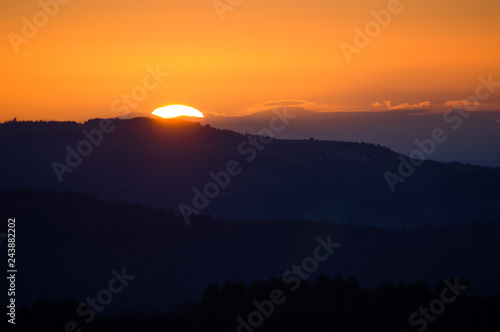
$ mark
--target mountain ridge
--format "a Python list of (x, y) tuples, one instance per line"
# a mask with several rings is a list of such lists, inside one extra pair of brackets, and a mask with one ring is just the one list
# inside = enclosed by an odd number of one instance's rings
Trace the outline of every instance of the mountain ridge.
[[(250, 161), (251, 153), (242, 154), (239, 150), (250, 151), (249, 140), (256, 137), (177, 119), (157, 119), (138, 118), (127, 120), (89, 120), (85, 124), (20, 122), (0, 125), (0, 153), (10, 162), (0, 165), (1, 188), (32, 187), (47, 190), (84, 192), (104, 198), (144, 204), (179, 211), (180, 203), (194, 207), (195, 189), (201, 191), (214, 179), (210, 174), (223, 172), (229, 162), (236, 161), (241, 169), (241, 174), (232, 177), (226, 188), (220, 188), (219, 192), (200, 213), (233, 220), (247, 219), (266, 220), (274, 219), (295, 220), (299, 219), (335, 221), (340, 218), (353, 224), (397, 227), (401, 225), (411, 227), (420, 224), (447, 224), (472, 220), (495, 221), (500, 219), (500, 213), (494, 208), (499, 199), (500, 169), (427, 161), (420, 166), (402, 183), (396, 183), (396, 191), (392, 193), (384, 174), (390, 172), (396, 175), (401, 164), (400, 155), (383, 147), (367, 143), (321, 141), (316, 139), (298, 140), (271, 139), (260, 152), (254, 148), (255, 158)], [(103, 135), (99, 145), (93, 147), (90, 155), (81, 157), (81, 162), (63, 175), (64, 182), (59, 182), (54, 170), (54, 162), (65, 165), (69, 149), (75, 151), (79, 143), (89, 139), (82, 131), (93, 132), (100, 128), (102, 121), (109, 121), (115, 128), (111, 133)]]

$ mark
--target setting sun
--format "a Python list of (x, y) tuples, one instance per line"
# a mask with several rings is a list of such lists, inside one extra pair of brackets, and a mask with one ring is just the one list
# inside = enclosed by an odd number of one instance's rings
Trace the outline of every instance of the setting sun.
[(182, 116), (197, 117), (205, 117), (202, 113), (196, 109), (188, 106), (180, 105), (168, 105), (154, 110), (152, 114), (165, 118), (173, 118)]

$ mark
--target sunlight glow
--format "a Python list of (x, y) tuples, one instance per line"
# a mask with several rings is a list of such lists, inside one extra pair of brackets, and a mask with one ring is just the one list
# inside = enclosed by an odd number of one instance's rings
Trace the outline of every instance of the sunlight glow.
[(194, 108), (188, 106), (180, 105), (170, 105), (162, 107), (155, 109), (152, 114), (165, 118), (173, 118), (182, 116), (197, 117), (205, 117), (202, 113)]

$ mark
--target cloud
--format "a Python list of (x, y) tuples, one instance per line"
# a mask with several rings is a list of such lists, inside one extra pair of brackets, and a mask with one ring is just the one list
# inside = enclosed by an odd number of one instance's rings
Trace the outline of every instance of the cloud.
[(465, 100), (454, 100), (452, 101), (448, 101), (443, 104), (444, 106), (449, 107), (457, 108), (462, 107), (465, 105), (472, 106), (478, 106), (482, 104), (478, 102), (472, 102)]
[(264, 106), (294, 106), (301, 105), (308, 102), (300, 100), (280, 100), (278, 101), (273, 101), (262, 104)]
[(298, 107), (303, 108), (309, 111), (321, 112), (338, 111), (342, 110), (332, 105), (324, 104), (320, 104), (312, 101), (297, 99), (283, 99), (281, 100), (276, 100), (268, 101), (258, 105), (253, 106), (248, 109), (249, 113), (253, 113), (261, 111), (267, 110), (274, 107), (286, 107), (284, 106), (293, 107)]
[(417, 108), (428, 107), (432, 105), (429, 101), (419, 102), (421, 103), (411, 104), (406, 102), (398, 105), (393, 106), (391, 105), (391, 101), (385, 100), (387, 101), (382, 101), (382, 103), (378, 102), (376, 102), (370, 105), (373, 107), (392, 110), (399, 109)]

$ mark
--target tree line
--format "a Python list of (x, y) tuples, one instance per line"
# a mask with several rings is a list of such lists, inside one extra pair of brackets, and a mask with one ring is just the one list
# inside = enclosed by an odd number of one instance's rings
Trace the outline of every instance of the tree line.
[[(266, 281), (255, 281), (247, 285), (230, 281), (224, 283), (207, 285), (203, 296), (198, 303), (190, 302), (176, 306), (165, 312), (154, 310), (147, 312), (125, 310), (117, 317), (98, 317), (89, 325), (81, 324), (82, 331), (214, 331), (239, 331), (244, 332), (263, 331), (354, 331), (496, 331), (500, 330), (500, 294), (489, 296), (470, 296), (465, 292), (447, 305), (443, 312), (425, 325), (410, 324), (410, 316), (421, 308), (427, 307), (449, 286), (444, 279), (432, 289), (423, 281), (406, 284), (384, 283), (381, 287), (374, 289), (362, 289), (355, 278), (350, 277), (346, 280), (340, 277), (330, 278), (321, 273), (315, 281), (310, 283), (303, 281), (297, 290), (291, 291), (281, 279), (273, 278)], [(66, 300), (60, 303), (41, 301), (37, 302), (30, 308), (23, 306), (17, 309), (17, 331), (64, 331), (68, 321), (80, 322), (82, 318), (77, 316), (75, 311), (78, 304), (72, 300)], [(264, 303), (275, 288), (282, 290), (287, 300), (275, 308), (271, 314), (265, 317), (265, 322), (254, 328), (255, 321), (242, 327), (240, 316), (246, 321), (249, 314), (256, 311), (255, 302)], [(6, 317), (6, 307), (0, 307), (0, 314)], [(460, 283), (467, 284), (467, 279), (459, 279)]]

